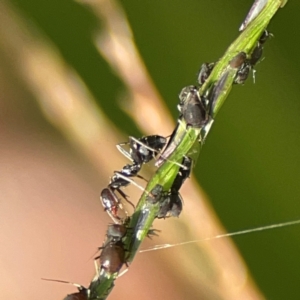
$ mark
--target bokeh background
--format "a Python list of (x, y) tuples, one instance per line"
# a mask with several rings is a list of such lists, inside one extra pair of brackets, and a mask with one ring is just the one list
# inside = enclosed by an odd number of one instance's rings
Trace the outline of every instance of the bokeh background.
[[(115, 149), (115, 144), (124, 140), (128, 135), (141, 136), (143, 131), (127, 113), (125, 85), (96, 47), (97, 34), (103, 24), (94, 6), (69, 0), (61, 1), (15, 0), (1, 4), (0, 55), (0, 230), (0, 258), (1, 292), (3, 299), (59, 299), (76, 290), (71, 286), (39, 280), (42, 277), (67, 280), (87, 285), (94, 272), (92, 257), (103, 239), (108, 219), (99, 202), (99, 191), (107, 184), (109, 175), (125, 163)], [(288, 221), (300, 218), (300, 157), (300, 104), (298, 100), (300, 73), (300, 38), (298, 34), (300, 2), (290, 0), (285, 8), (280, 10), (268, 28), (275, 35), (265, 46), (264, 59), (256, 68), (255, 85), (250, 77), (244, 86), (235, 86), (219, 114), (200, 156), (194, 174), (228, 232)], [(196, 82), (196, 75), (201, 63), (217, 60), (238, 34), (238, 29), (253, 1), (225, 0), (203, 1), (190, 0), (138, 1), (127, 0), (119, 3), (126, 13), (137, 47), (153, 81), (175, 120), (177, 116), (176, 106), (181, 88)], [(298, 299), (300, 294), (299, 226), (239, 236), (233, 239), (258, 287), (267, 299)], [(158, 252), (140, 254), (128, 273), (119, 279), (110, 299), (144, 299), (172, 299), (199, 299), (191, 283), (201, 279), (193, 272), (194, 279), (180, 277), (181, 270), (165, 266), (163, 257)], [(54, 80), (63, 80), (75, 96), (93, 100), (83, 108), (75, 107), (80, 111), (98, 112), (94, 119), (101, 117), (101, 122), (110, 121), (103, 136), (97, 136), (93, 121), (89, 124), (73, 115), (67, 115), (76, 105), (58, 83), (55, 93), (64, 100), (60, 110), (52, 109), (53, 99), (47, 93)], [(38, 42), (48, 48), (49, 64), (34, 59), (40, 55), (32, 52)], [(60, 73), (51, 72), (48, 79), (43, 71), (50, 71), (52, 57), (59, 57)], [(174, 260), (185, 260), (170, 250), (161, 251)], [(164, 289), (164, 283), (174, 280), (174, 290)], [(191, 246), (185, 246), (185, 255), (190, 256), (194, 250)], [(73, 136), (73, 126), (78, 126), (81, 135)], [(215, 297), (202, 295), (202, 299), (222, 299), (220, 295)], [(176, 278), (170, 277), (170, 270), (179, 274)], [(31, 53), (33, 61), (22, 60)], [(76, 124), (59, 121), (76, 119)], [(150, 245), (160, 243), (157, 239), (146, 243)], [(152, 133), (168, 134), (166, 129)], [(157, 286), (154, 278), (160, 278), (161, 285)], [(176, 220), (167, 221), (176, 226)], [(166, 236), (172, 232), (162, 231)], [(40, 77), (41, 82), (32, 80)]]

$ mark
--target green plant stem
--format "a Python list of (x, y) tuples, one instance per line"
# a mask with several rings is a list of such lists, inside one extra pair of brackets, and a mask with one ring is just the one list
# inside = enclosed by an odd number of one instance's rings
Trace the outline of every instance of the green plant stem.
[[(165, 161), (150, 180), (141, 197), (128, 225), (129, 230), (124, 240), (125, 248), (127, 249), (126, 262), (131, 263), (136, 255), (141, 244), (151, 228), (153, 222), (159, 209), (159, 203), (153, 204), (147, 203), (146, 198), (154, 187), (158, 184), (162, 185), (165, 192), (170, 189), (179, 169), (178, 163), (180, 164), (184, 156), (190, 156), (196, 154), (193, 152), (199, 153), (203, 141), (200, 134), (201, 132), (200, 128), (187, 127), (183, 120), (178, 127), (174, 138), (178, 141), (178, 145), (167, 161)], [(230, 66), (230, 62), (238, 53), (243, 52), (249, 56), (257, 44), (259, 38), (278, 9), (287, 2), (284, 0), (269, 0), (258, 16), (254, 19), (230, 46), (222, 57), (215, 66), (210, 76), (199, 90), (200, 95), (208, 95), (223, 77), (226, 72), (226, 81), (216, 100), (216, 104), (212, 114), (212, 119), (216, 116), (226, 99), (232, 87), (238, 68), (234, 68)], [(97, 299), (106, 299), (113, 287), (117, 274), (109, 274), (89, 287), (92, 289), (92, 295), (96, 295)]]
[[(158, 184), (162, 185), (165, 191), (169, 190), (178, 172), (179, 166), (173, 162), (181, 163), (183, 156), (191, 156), (191, 150), (200, 145), (198, 143), (200, 132), (200, 128), (196, 129), (191, 127), (187, 128), (186, 124), (183, 120), (178, 126), (176, 134), (180, 142), (173, 154), (169, 158), (157, 171), (151, 179), (148, 184), (145, 191), (142, 195), (135, 212), (132, 216), (131, 222), (129, 224), (129, 228), (133, 228), (134, 235), (129, 233), (125, 241), (125, 245), (128, 246), (129, 252), (128, 251), (127, 261), (132, 262), (142, 241), (147, 235), (158, 211), (159, 205), (158, 203), (154, 205), (147, 203), (146, 198), (152, 189)], [(149, 212), (147, 217), (142, 224), (137, 224), (141, 214)]]
[(257, 42), (263, 31), (268, 25), (272, 18), (280, 7), (282, 7), (286, 4), (287, 0), (270, 0), (263, 9), (260, 13), (247, 27), (230, 46), (227, 50), (223, 56), (217, 63), (211, 73), (209, 77), (199, 90), (200, 94), (204, 95), (209, 93), (215, 84), (222, 76), (227, 70), (230, 73), (227, 79), (226, 87), (223, 93), (218, 100), (213, 113), (213, 118), (216, 116), (227, 97), (231, 89), (236, 73), (237, 69), (228, 70), (230, 69), (229, 63), (238, 53), (243, 52), (248, 56), (252, 53), (254, 47), (256, 46)]

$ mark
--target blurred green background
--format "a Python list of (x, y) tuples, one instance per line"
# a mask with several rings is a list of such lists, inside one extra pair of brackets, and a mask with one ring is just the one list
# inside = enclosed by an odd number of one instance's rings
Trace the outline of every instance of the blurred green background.
[[(228, 232), (292, 220), (300, 218), (300, 160), (299, 156), (300, 142), (300, 103), (299, 99), (300, 61), (300, 37), (298, 33), (300, 6), (299, 1), (289, 1), (285, 8), (279, 11), (268, 28), (275, 36), (267, 42), (264, 51), (264, 60), (258, 65), (254, 84), (250, 77), (244, 86), (235, 86), (219, 114), (200, 156), (195, 173), (201, 185), (209, 196), (218, 215)], [(196, 75), (201, 63), (217, 60), (238, 34), (238, 29), (253, 1), (230, 0), (198, 1), (194, 0), (134, 1), (120, 1), (127, 14), (138, 47), (148, 69), (156, 85), (166, 102), (175, 120), (177, 116), (176, 106), (178, 99), (177, 95), (184, 86), (196, 83)], [(128, 116), (119, 109), (115, 100), (122, 89), (122, 83), (114, 76), (106, 62), (98, 55), (91, 38), (98, 25), (95, 17), (89, 9), (71, 0), (58, 1), (14, 0), (13, 2), (57, 47), (65, 59), (80, 75), (96, 99), (112, 99), (99, 104), (113, 122), (127, 135), (141, 135)], [(300, 295), (299, 226), (235, 237), (235, 241), (255, 280), (267, 299), (298, 299)]]

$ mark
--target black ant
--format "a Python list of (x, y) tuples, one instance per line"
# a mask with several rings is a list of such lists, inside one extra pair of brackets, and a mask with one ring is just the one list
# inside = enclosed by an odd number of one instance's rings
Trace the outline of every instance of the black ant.
[[(126, 179), (130, 177), (137, 177), (141, 179), (146, 180), (138, 174), (142, 166), (142, 164), (150, 162), (154, 158), (156, 154), (160, 152), (166, 144), (167, 140), (166, 138), (158, 135), (151, 135), (153, 136), (148, 136), (137, 139), (133, 137), (129, 137), (129, 142), (123, 143), (117, 145), (118, 150), (134, 163), (125, 165), (121, 171), (115, 171), (107, 188), (103, 189), (101, 193), (100, 198), (105, 209), (109, 215), (115, 223), (121, 223), (122, 221), (118, 214), (118, 208), (121, 207), (121, 203), (116, 194), (116, 190), (135, 210), (135, 207), (132, 202), (129, 201), (126, 194), (121, 190), (122, 187), (126, 187), (130, 182)], [(122, 146), (127, 144), (130, 146), (129, 151), (126, 151)]]

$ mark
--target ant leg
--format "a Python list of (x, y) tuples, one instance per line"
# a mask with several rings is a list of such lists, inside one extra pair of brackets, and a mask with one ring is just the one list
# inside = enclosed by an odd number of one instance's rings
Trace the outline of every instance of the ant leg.
[(129, 268), (128, 264), (126, 262), (126, 266), (127, 268), (125, 270), (118, 274), (117, 278), (121, 277), (122, 276), (126, 273), (128, 272)]
[[(121, 218), (118, 216), (113, 215), (111, 211), (107, 209), (105, 209), (105, 210), (115, 224), (122, 224), (122, 218)], [(126, 216), (127, 214), (127, 213), (124, 209)], [(121, 209), (123, 210), (122, 207)]]
[(134, 162), (129, 152), (125, 150), (122, 146), (129, 144), (128, 142), (124, 142), (124, 143), (117, 144), (116, 146), (119, 151), (127, 158), (132, 162)]
[(143, 180), (148, 183), (148, 180), (147, 180), (143, 177), (141, 175), (138, 174), (134, 176), (137, 177)]
[(121, 224), (122, 223), (122, 219), (118, 216), (118, 208), (121, 208), (123, 211), (123, 208), (117, 196), (115, 195), (114, 190), (109, 187), (104, 189), (103, 189), (100, 196), (100, 199), (105, 211), (106, 211), (113, 221), (113, 222), (117, 224)]
[[(166, 158), (162, 158), (163, 161), (167, 161), (172, 163), (180, 167), (180, 168), (187, 169), (185, 168), (187, 167), (182, 164), (178, 162), (170, 160), (171, 159)], [(162, 164), (161, 162), (159, 166)]]
[(119, 177), (127, 181), (135, 186), (143, 192), (146, 192), (148, 196), (150, 193), (145, 190), (145, 188), (136, 183), (136, 182), (128, 177), (125, 176), (121, 174), (118, 174)]
[(97, 262), (97, 258), (98, 259), (101, 257), (99, 256), (95, 258), (94, 259), (94, 264), (96, 273), (95, 278), (99, 278), (100, 274), (99, 270), (99, 266)]
[(205, 126), (202, 128), (201, 133), (199, 139), (199, 143), (201, 143), (203, 145), (207, 136), (207, 135), (209, 132), (213, 124), (214, 120), (215, 119), (210, 118)]
[[(128, 199), (126, 194), (119, 188), (116, 189), (120, 194), (126, 201), (127, 202), (132, 206), (135, 211), (135, 205), (129, 200)], [(126, 214), (128, 213), (124, 210)]]
[[(153, 158), (157, 159), (157, 156), (162, 152), (160, 151), (159, 151), (153, 148), (142, 142), (138, 139), (137, 139), (134, 137), (129, 137), (130, 141), (132, 141), (141, 146), (154, 153), (156, 153), (156, 155), (153, 155)], [(185, 168), (184, 167), (183, 165), (177, 162), (172, 161), (170, 162), (172, 162), (180, 167), (181, 167)], [(163, 158), (161, 155), (158, 159)], [(170, 161), (166, 157), (165, 160), (166, 160)]]
[(74, 286), (78, 288), (79, 291), (86, 290), (86, 288), (79, 284), (66, 281), (62, 280), (49, 279), (45, 278), (41, 278), (41, 280), (50, 281), (56, 282), (69, 284)]
[(159, 234), (157, 233), (161, 232), (161, 230), (155, 229), (149, 229), (147, 235), (147, 237), (151, 239), (152, 241), (152, 236), (159, 236)]

